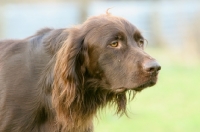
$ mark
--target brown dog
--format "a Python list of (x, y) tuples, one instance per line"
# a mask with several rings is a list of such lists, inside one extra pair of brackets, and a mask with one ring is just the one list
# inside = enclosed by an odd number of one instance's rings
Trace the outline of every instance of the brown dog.
[(126, 92), (131, 90), (140, 91), (144, 88), (154, 85), (157, 80), (157, 74), (161, 67), (153, 58), (143, 51), (144, 39), (136, 27), (124, 19), (107, 14), (89, 18), (85, 23), (76, 27), (65, 29), (44, 29), (32, 36), (22, 40), (6, 40), (0, 42), (0, 132), (53, 132), (57, 131), (61, 132), (93, 132), (93, 118), (96, 114), (98, 109), (102, 108), (108, 103), (117, 105), (117, 113), (122, 113), (126, 112)]

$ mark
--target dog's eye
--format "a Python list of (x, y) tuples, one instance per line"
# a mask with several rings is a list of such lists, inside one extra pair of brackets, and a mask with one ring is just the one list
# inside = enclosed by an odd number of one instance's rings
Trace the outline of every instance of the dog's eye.
[(111, 42), (110, 46), (113, 47), (118, 47), (118, 41), (115, 41)]
[(144, 45), (144, 39), (139, 39), (138, 44), (140, 48), (141, 46), (141, 49)]

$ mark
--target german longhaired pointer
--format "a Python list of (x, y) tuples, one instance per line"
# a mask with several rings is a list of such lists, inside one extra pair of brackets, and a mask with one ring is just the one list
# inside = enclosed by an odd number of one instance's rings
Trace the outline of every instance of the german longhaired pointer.
[(0, 132), (93, 132), (93, 119), (96, 115), (98, 110), (110, 104), (116, 106), (116, 113), (121, 114), (126, 113), (126, 106), (128, 97), (126, 97), (128, 91), (140, 91), (145, 88), (156, 84), (158, 72), (161, 68), (154, 58), (144, 52), (143, 48), (145, 39), (137, 28), (125, 19), (108, 14), (91, 17), (82, 24), (71, 28), (59, 29), (53, 29), (47, 28), (41, 30), (34, 35), (21, 40), (6, 40), (0, 41)]

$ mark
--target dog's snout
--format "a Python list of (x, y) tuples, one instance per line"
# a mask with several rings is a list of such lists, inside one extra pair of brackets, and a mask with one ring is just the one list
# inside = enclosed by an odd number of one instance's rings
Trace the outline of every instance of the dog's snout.
[(143, 65), (143, 70), (146, 72), (152, 73), (157, 72), (161, 69), (161, 67), (156, 60), (148, 60), (150, 61), (146, 61)]

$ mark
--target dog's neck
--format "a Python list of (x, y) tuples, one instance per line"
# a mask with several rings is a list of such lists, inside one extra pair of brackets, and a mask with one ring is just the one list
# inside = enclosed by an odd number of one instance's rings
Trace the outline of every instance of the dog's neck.
[(67, 116), (69, 116), (70, 117), (66, 120), (66, 124), (63, 126), (67, 126), (68, 128), (66, 129), (70, 130), (79, 131), (85, 129), (85, 130), (90, 129), (91, 125), (92, 127), (92, 121), (94, 116), (95, 118), (98, 111), (97, 110), (104, 108), (107, 104), (111, 105), (115, 104), (117, 108), (117, 114), (121, 114), (126, 113), (126, 105), (127, 101), (126, 97), (126, 93), (123, 93), (117, 94), (106, 89), (103, 89), (99, 84), (98, 80), (91, 79), (93, 80), (88, 79), (85, 83), (84, 88), (85, 89), (81, 100), (80, 101), (77, 97), (74, 101), (69, 108), (69, 109), (65, 110), (69, 112)]
[[(76, 131), (85, 132), (85, 131), (92, 132), (93, 128), (93, 127), (92, 121), (94, 116), (95, 118), (98, 111), (96, 111), (103, 108), (107, 105), (115, 105), (117, 108), (116, 114), (121, 114), (126, 113), (126, 106), (127, 102), (126, 93), (116, 93), (105, 88), (106, 83), (99, 79), (89, 78), (91, 77), (86, 77), (82, 89), (84, 89), (82, 95), (75, 95), (77, 96), (71, 104), (70, 106), (66, 107), (62, 104), (65, 110), (65, 114), (63, 118), (59, 119), (57, 118), (57, 114), (60, 114), (54, 111), (54, 113), (50, 113), (54, 107), (51, 102), (52, 100), (51, 96), (53, 87), (52, 81), (53, 79), (54, 59), (52, 59), (49, 63), (47, 67), (45, 69), (44, 73), (49, 74), (47, 75), (43, 74), (43, 78), (42, 76), (39, 84), (44, 84), (40, 86), (44, 91), (43, 93), (45, 93), (43, 101), (45, 106), (48, 117), (54, 119), (59, 129), (63, 131), (72, 132)], [(78, 96), (82, 96), (79, 99)], [(57, 122), (57, 119), (60, 121)]]

